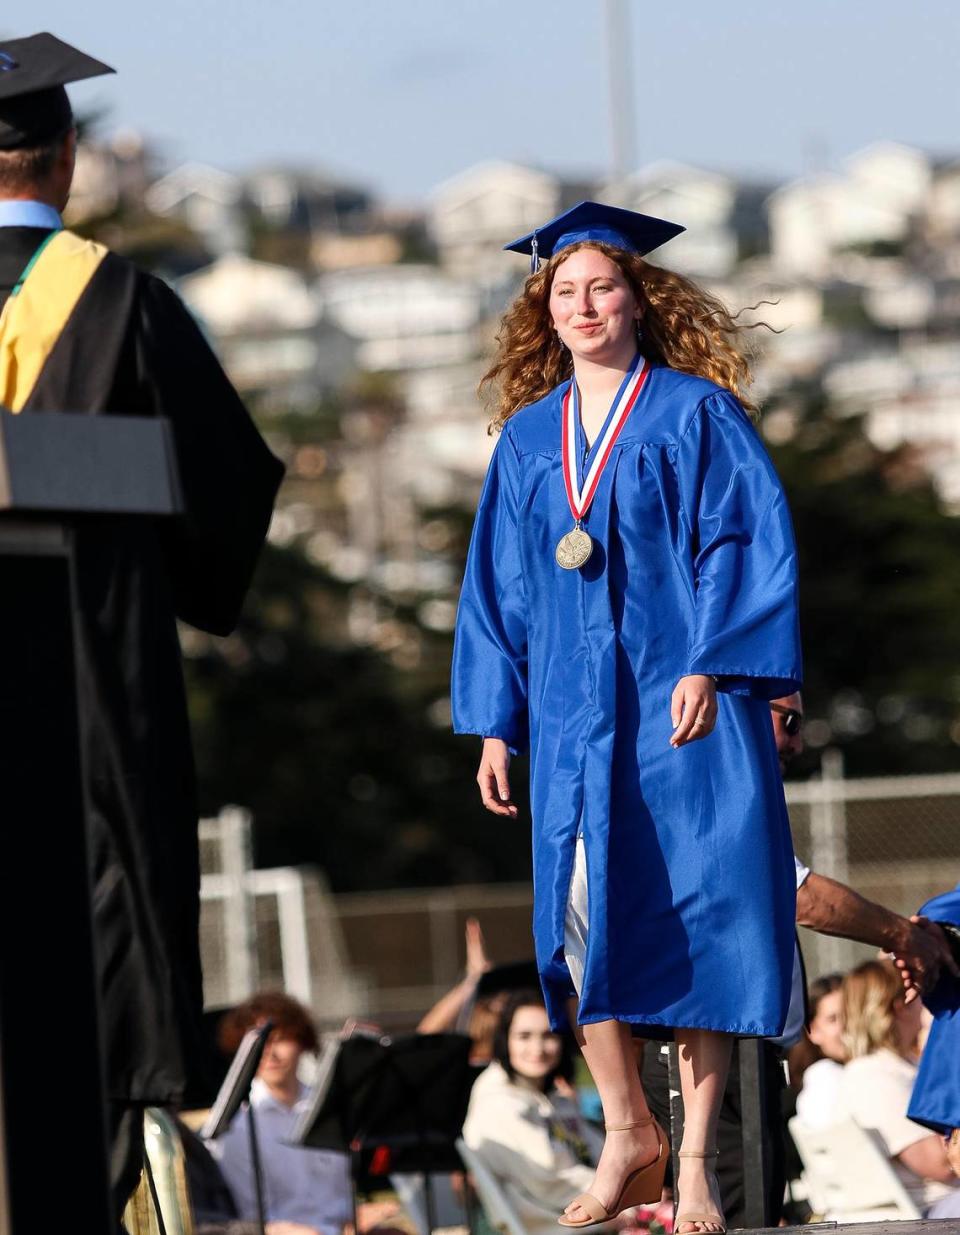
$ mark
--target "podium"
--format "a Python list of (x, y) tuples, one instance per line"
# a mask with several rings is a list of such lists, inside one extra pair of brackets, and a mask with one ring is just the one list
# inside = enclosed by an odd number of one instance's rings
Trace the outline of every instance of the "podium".
[(101, 1048), (87, 836), (88, 806), (83, 772), (78, 694), (76, 529), (89, 521), (170, 517), (182, 508), (171, 428), (164, 420), (62, 413), (13, 414), (0, 410), (0, 815), (3, 819), (0, 906), (0, 1231), (26, 1235), (61, 1212), (65, 1226), (105, 1235), (116, 1232), (109, 1190), (104, 1061)]

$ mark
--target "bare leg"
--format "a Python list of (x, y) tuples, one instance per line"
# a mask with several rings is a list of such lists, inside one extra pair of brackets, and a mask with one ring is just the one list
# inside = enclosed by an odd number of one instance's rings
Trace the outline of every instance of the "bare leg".
[[(613, 1020), (578, 1027), (577, 1034), (584, 1057), (599, 1092), (606, 1124), (614, 1126), (632, 1122), (650, 1114), (641, 1082), (629, 1026)], [(658, 1157), (659, 1145), (655, 1127), (647, 1126), (607, 1134), (593, 1185), (588, 1189), (607, 1210), (618, 1200), (626, 1175)], [(577, 1205), (570, 1205), (566, 1212), (575, 1221), (587, 1216)]]
[[(684, 1133), (681, 1149), (691, 1151), (716, 1149), (718, 1117), (730, 1063), (733, 1039), (731, 1035), (707, 1030), (677, 1029), (676, 1034), (684, 1115)], [(682, 1158), (677, 1188), (681, 1211), (706, 1213), (719, 1212), (719, 1197), (712, 1175), (715, 1159)], [(682, 1223), (677, 1229), (677, 1235), (687, 1235), (692, 1232), (719, 1232), (722, 1228), (717, 1222)]]

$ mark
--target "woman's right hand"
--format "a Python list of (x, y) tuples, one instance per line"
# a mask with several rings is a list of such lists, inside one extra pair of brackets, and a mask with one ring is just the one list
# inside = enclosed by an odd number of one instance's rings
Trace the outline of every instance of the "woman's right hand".
[(518, 814), (518, 808), (511, 800), (508, 772), (511, 757), (507, 745), (503, 740), (495, 738), (484, 738), (477, 779), (484, 807), (494, 814), (516, 818)]

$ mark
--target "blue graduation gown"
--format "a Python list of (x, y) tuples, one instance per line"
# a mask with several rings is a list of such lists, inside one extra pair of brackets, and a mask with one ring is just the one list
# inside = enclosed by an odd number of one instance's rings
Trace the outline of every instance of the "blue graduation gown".
[[(945, 1135), (953, 1128), (960, 1127), (960, 981), (947, 972), (942, 973), (933, 991), (923, 997), (934, 1018), (922, 1055), (907, 1114), (909, 1118)], [(955, 890), (941, 895), (926, 903), (918, 912), (934, 921), (944, 921), (960, 926), (960, 883)]]
[[(454, 731), (502, 738), (516, 754), (529, 746), (534, 863), (534, 932), (538, 964), (551, 1021), (560, 1028), (573, 987), (564, 959), (564, 920), (577, 834), (585, 836), (590, 927), (579, 1010), (581, 1024), (613, 1018), (635, 1024), (638, 1032), (661, 1037), (663, 1027), (699, 1027), (760, 1036), (781, 1033), (788, 1004), (794, 942), (795, 884), (792, 846), (767, 701), (797, 691), (801, 679), (795, 547), (787, 504), (776, 473), (746, 413), (730, 393), (702, 379), (657, 366), (651, 372), (610, 456), (585, 524), (594, 540), (593, 556), (581, 570), (563, 571), (554, 560), (556, 541), (573, 526), (560, 467), (561, 406), (568, 382), (509, 419), (498, 441), (481, 496), (460, 598), (453, 663), (452, 703)], [(676, 750), (671, 747), (670, 697), (679, 677), (694, 673), (720, 676), (719, 719), (711, 736)]]

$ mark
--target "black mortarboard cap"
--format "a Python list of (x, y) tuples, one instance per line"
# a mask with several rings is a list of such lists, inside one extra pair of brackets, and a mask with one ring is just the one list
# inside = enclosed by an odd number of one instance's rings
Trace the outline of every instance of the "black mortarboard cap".
[(512, 992), (518, 990), (539, 989), (540, 983), (536, 962), (523, 960), (500, 964), (483, 973), (478, 980), (475, 991), (476, 998), (488, 997), (506, 992)]
[(540, 258), (547, 259), (564, 248), (582, 241), (593, 240), (642, 255), (654, 250), (686, 229), (681, 225), (636, 212), (591, 201), (582, 201), (530, 233), (504, 246), (505, 250), (531, 255), (531, 271), (537, 270)]
[(28, 37), (0, 42), (0, 150), (39, 145), (65, 132), (73, 122), (72, 110), (64, 87), (68, 83), (115, 72), (111, 67), (87, 55), (49, 33), (40, 33)]

